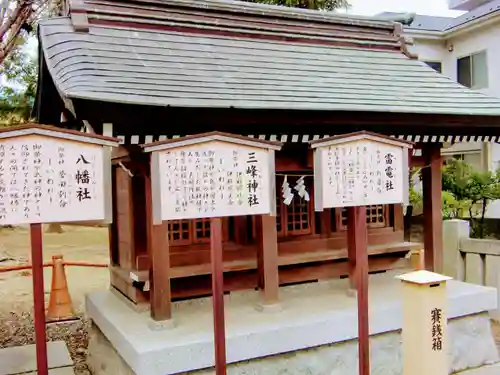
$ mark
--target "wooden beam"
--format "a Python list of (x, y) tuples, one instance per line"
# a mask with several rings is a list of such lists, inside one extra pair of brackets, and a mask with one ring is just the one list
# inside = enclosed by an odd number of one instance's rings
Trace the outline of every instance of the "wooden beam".
[(348, 207), (348, 249), (350, 266), (349, 271), (350, 280), (353, 280), (357, 291), (358, 317), (358, 336), (359, 358), (359, 375), (370, 375), (369, 329), (368, 311), (368, 277), (369, 267), (368, 263), (367, 240), (366, 206)]
[(279, 301), (279, 283), (278, 260), (278, 247), (277, 238), (276, 217), (268, 215), (261, 215), (259, 221), (261, 222), (259, 226), (262, 234), (261, 241), (258, 251), (259, 285), (261, 289), (262, 303), (263, 306), (276, 305)]
[(441, 194), (442, 186), (442, 174), (441, 169), (442, 165), (441, 156), (441, 144), (427, 144), (422, 150), (423, 157), (425, 158), (425, 165), (422, 169), (423, 197), (424, 233), (424, 248), (425, 266), (427, 270), (437, 272), (442, 272), (443, 262), (442, 213), (442, 198)]

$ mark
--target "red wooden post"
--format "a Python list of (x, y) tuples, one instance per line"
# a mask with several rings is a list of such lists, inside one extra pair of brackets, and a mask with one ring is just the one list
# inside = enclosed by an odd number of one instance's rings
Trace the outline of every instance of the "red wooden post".
[(442, 221), (442, 174), (441, 170), (442, 166), (441, 149), (441, 144), (427, 144), (422, 150), (424, 160), (426, 164), (422, 171), (423, 195), (424, 233), (424, 248), (425, 268), (429, 271), (440, 273), (443, 269), (443, 244)]
[(36, 348), (37, 370), (37, 375), (48, 375), (48, 364), (47, 353), (46, 332), (44, 286), (43, 252), (42, 237), (42, 224), (30, 224), (31, 253), (32, 269), (34, 308), (34, 318), (35, 334)]
[(352, 274), (357, 291), (358, 315), (358, 333), (359, 367), (359, 375), (369, 375), (370, 373), (369, 325), (368, 308), (368, 262), (367, 241), (366, 206), (348, 207), (348, 216), (349, 220), (348, 231), (348, 244), (350, 256), (354, 255), (355, 259), (350, 259), (350, 262), (353, 266)]
[(226, 346), (225, 329), (224, 306), (223, 264), (222, 229), (222, 222), (220, 218), (211, 218), (211, 248), (212, 280), (213, 311), (214, 327), (215, 368), (216, 370), (216, 375), (226, 375)]
[(268, 215), (261, 215), (260, 217), (256, 217), (256, 222), (259, 222), (260, 240), (258, 251), (258, 261), (259, 287), (261, 288), (262, 298), (262, 306), (268, 306), (277, 305), (279, 302), (279, 283), (278, 260), (277, 230), (276, 227), (276, 217)]
[(166, 321), (172, 319), (171, 285), (170, 284), (170, 252), (168, 238), (168, 221), (164, 221), (161, 225), (153, 225), (151, 229), (152, 245), (150, 249), (150, 288), (151, 316), (154, 321)]

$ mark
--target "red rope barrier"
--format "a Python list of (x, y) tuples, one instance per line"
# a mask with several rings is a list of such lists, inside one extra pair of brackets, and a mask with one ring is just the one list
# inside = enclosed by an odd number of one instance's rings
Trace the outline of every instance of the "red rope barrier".
[[(108, 264), (104, 264), (94, 263), (79, 261), (63, 261), (64, 265), (67, 266), (89, 267), (98, 268), (108, 268), (109, 266)], [(0, 267), (0, 273), (10, 272), (15, 271), (29, 270), (33, 267), (28, 264), (26, 265), (22, 265), (8, 266)], [(51, 263), (44, 263), (42, 267), (52, 267), (54, 263), (50, 262)]]

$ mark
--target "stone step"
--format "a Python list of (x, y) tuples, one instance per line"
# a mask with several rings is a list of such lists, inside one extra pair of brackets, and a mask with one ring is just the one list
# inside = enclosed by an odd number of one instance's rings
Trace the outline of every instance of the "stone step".
[[(37, 370), (36, 361), (36, 345), (25, 345), (23, 346), (11, 347), (0, 349), (0, 375), (12, 375), (32, 372)], [(65, 342), (63, 341), (56, 341), (52, 342), (48, 342), (47, 345), (48, 363), (49, 369), (55, 369), (68, 367), (72, 370), (73, 362), (71, 358)], [(60, 374), (56, 372), (54, 375), (67, 375), (63, 373)]]

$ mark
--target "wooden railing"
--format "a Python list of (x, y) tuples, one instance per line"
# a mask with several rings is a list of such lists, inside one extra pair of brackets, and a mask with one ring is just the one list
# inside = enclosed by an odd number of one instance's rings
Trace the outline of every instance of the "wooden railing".
[[(443, 274), (453, 277), (457, 280), (479, 285), (493, 287), (500, 291), (500, 240), (478, 239), (474, 239), (470, 238), (470, 230), (468, 221), (460, 220), (449, 220), (443, 222), (444, 256), (444, 265)], [(500, 321), (500, 308), (490, 313), (493, 319)]]

